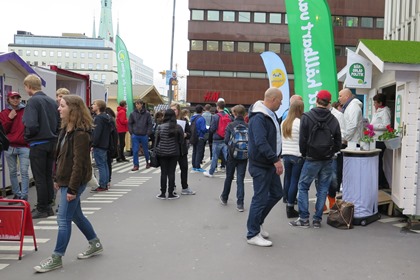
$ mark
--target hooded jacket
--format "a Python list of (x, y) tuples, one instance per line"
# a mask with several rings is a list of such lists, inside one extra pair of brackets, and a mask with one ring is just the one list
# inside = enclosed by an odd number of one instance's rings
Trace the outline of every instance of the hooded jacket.
[(357, 98), (353, 98), (345, 107), (344, 112), (344, 140), (354, 142), (359, 142), (359, 141), (363, 135), (363, 128), (362, 109), (363, 105)]
[(118, 134), (119, 133), (123, 133), (128, 131), (128, 126), (127, 111), (126, 107), (117, 106), (117, 110), (116, 125)]
[(92, 136), (92, 145), (94, 148), (98, 148), (108, 150), (109, 148), (110, 143), (109, 143), (112, 125), (111, 123), (112, 119), (110, 116), (105, 113), (101, 113), (97, 115), (96, 115), (94, 119), (95, 128), (94, 128)]
[(278, 122), (276, 119), (275, 113), (270, 111), (267, 107), (263, 105), (262, 101), (258, 101), (249, 108), (249, 133), (248, 148), (249, 162), (254, 165), (267, 168), (268, 167), (272, 167), (275, 162), (279, 161), (279, 156), (281, 153), (281, 138), (277, 128)]
[(206, 126), (206, 121), (204, 117), (201, 116), (203, 115), (197, 114), (196, 114), (191, 117), (191, 123), (197, 118), (195, 125), (197, 133), (198, 133), (198, 138), (204, 138), (208, 130)]
[(29, 147), (28, 143), (24, 140), (24, 133), (25, 127), (22, 121), (25, 106), (22, 102), (16, 110), (17, 115), (12, 119), (9, 118), (9, 114), (13, 109), (10, 105), (0, 113), (0, 121), (3, 125), (4, 131), (10, 143), (10, 147)]
[(302, 157), (309, 158), (313, 156), (307, 152), (307, 143), (310, 135), (315, 124), (306, 114), (311, 114), (315, 120), (325, 121), (328, 126), (333, 134), (334, 142), (333, 153), (340, 151), (341, 145), (341, 135), (340, 126), (337, 118), (333, 117), (327, 120), (331, 114), (330, 110), (326, 108), (320, 107), (315, 107), (308, 112), (303, 114), (301, 118), (300, 128), (299, 133), (299, 146)]

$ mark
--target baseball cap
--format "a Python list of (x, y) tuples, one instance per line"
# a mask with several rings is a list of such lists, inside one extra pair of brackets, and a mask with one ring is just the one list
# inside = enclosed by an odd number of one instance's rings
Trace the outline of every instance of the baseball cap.
[(8, 98), (12, 98), (11, 97), (17, 96), (21, 97), (21, 95), (17, 92), (9, 92), (7, 95)]
[(325, 100), (329, 102), (331, 101), (331, 94), (326, 90), (320, 90), (317, 95), (317, 98)]

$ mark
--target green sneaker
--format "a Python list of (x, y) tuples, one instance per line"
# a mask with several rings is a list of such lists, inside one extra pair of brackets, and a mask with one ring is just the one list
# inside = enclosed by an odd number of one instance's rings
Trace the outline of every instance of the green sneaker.
[(92, 241), (89, 242), (89, 246), (87, 250), (82, 253), (78, 254), (77, 258), (80, 259), (86, 259), (99, 254), (103, 252), (103, 248), (101, 243), (99, 239), (97, 238)]
[(34, 267), (34, 269), (38, 272), (42, 273), (51, 271), (62, 267), (62, 260), (61, 256), (53, 255), (52, 256), (42, 261), (41, 261), (40, 265)]

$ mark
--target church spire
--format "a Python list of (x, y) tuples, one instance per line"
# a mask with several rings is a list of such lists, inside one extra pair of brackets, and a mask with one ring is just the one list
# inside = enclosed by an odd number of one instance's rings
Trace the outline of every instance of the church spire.
[(114, 35), (112, 21), (112, 0), (101, 0), (101, 14), (99, 32), (99, 37), (112, 42), (114, 41)]

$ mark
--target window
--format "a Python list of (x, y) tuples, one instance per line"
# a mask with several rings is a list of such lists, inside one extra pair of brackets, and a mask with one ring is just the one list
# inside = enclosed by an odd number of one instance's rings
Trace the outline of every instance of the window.
[(361, 20), (361, 27), (369, 28), (373, 28), (373, 18), (369, 17), (362, 17)]
[(73, 66), (72, 64), (73, 69), (77, 69), (77, 63), (75, 62), (73, 62)]
[(77, 52), (73, 52), (73, 58), (77, 58)]
[(69, 69), (69, 62), (65, 62), (65, 69)]
[(235, 12), (231, 11), (223, 11), (223, 21), (228, 22), (234, 22), (235, 20)]
[(269, 23), (274, 24), (280, 24), (281, 22), (281, 14), (279, 13), (270, 13), (269, 16)]
[(264, 73), (251, 73), (251, 78), (259, 78), (263, 79), (266, 78), (266, 74)]
[(33, 63), (34, 66), (38, 66), (38, 61), (34, 61), (34, 65)]
[(100, 59), (100, 53), (96, 53), (96, 59)]
[(61, 68), (62, 67), (62, 63), (60, 62), (58, 62), (57, 65), (57, 67)]
[(92, 63), (88, 63), (88, 68), (89, 70), (93, 70), (93, 64)]
[(207, 11), (207, 20), (210, 21), (219, 21), (219, 11), (218, 11), (211, 10)]
[(41, 64), (41, 66), (46, 66), (46, 62), (44, 60)]
[(98, 80), (98, 74), (94, 74), (93, 77), (94, 75), (94, 80)]
[(80, 69), (85, 69), (85, 64), (83, 63), (80, 64)]
[(377, 18), (376, 21), (376, 28), (384, 28), (384, 18)]
[(202, 10), (192, 10), (192, 12), (191, 19), (194, 20), (200, 20), (200, 21), (204, 20), (204, 11)]
[(239, 12), (238, 15), (238, 21), (241, 22), (250, 22), (251, 20), (251, 12)]
[(333, 16), (332, 19), (333, 26), (343, 26), (343, 17), (339, 16)]
[(62, 57), (62, 52), (61, 51), (57, 51), (57, 57)]
[(31, 55), (31, 51), (30, 50), (26, 50), (26, 56), (30, 56)]
[(218, 41), (207, 41), (207, 49), (205, 50), (210, 51), (219, 51)]
[(223, 41), (222, 44), (222, 51), (227, 52), (233, 52), (234, 50), (234, 42), (232, 41)]
[(342, 48), (339, 46), (335, 46), (335, 55), (337, 56), (341, 56), (342, 54)]
[(108, 53), (104, 53), (103, 56), (104, 59), (108, 59), (109, 58), (109, 54)]
[(108, 70), (108, 64), (104, 64), (104, 70)]
[(23, 56), (23, 50), (19, 49), (18, 52), (19, 56)]
[(65, 57), (68, 58), (70, 57), (70, 54), (67, 50), (65, 53)]
[(269, 43), (268, 48), (268, 50), (273, 52), (276, 53), (280, 54), (280, 43)]
[(41, 52), (42, 57), (46, 57), (46, 51), (44, 50), (42, 51)]
[(254, 23), (266, 23), (266, 13), (260, 12), (255, 12), (254, 15)]
[(106, 81), (106, 76), (107, 75), (103, 74), (101, 76), (101, 81), (104, 82)]
[(248, 42), (238, 42), (238, 52), (250, 52), (250, 43)]
[(356, 17), (346, 17), (346, 27), (358, 27), (358, 18)]
[(192, 40), (191, 43), (191, 50), (198, 50), (202, 51), (203, 49), (203, 41), (201, 40)]
[(38, 56), (38, 50), (34, 50), (33, 52), (34, 56)]
[(290, 55), (291, 55), (291, 48), (290, 44), (283, 44), (283, 54)]
[(219, 72), (217, 71), (205, 71), (205, 75), (211, 77), (219, 77)]
[(83, 52), (80, 53), (80, 58), (85, 58), (85, 53)]
[(88, 52), (88, 58), (93, 58), (93, 53), (92, 52)]
[(54, 51), (50, 51), (49, 54), (50, 57), (54, 57)]
[(96, 69), (99, 70), (101, 69), (101, 64), (99, 63), (96, 64)]
[(253, 52), (256, 53), (261, 53), (265, 51), (265, 43), (254, 42), (253, 45)]
[(220, 77), (234, 77), (234, 72), (231, 72), (224, 71), (220, 72)]
[(237, 77), (242, 78), (250, 78), (251, 76), (251, 74), (247, 72), (237, 72)]

